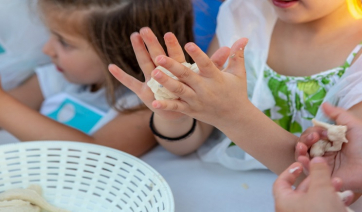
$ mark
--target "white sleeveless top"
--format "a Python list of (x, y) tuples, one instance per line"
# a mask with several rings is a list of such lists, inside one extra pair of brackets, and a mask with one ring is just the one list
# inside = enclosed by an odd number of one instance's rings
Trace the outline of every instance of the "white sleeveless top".
[[(262, 111), (268, 110), (274, 107), (276, 103), (264, 77), (264, 72), (267, 68), (267, 60), (269, 49), (269, 45), (273, 28), (277, 18), (272, 7), (268, 1), (262, 0), (226, 0), (220, 8), (216, 33), (218, 37), (220, 46), (226, 46), (231, 47), (233, 43), (241, 37), (245, 37), (249, 38), (249, 42), (245, 50), (245, 62), (247, 73), (248, 96), (252, 103)], [(229, 146), (233, 142), (222, 134), (215, 131), (208, 141), (198, 149), (198, 153), (203, 161), (219, 163), (226, 167), (236, 170), (248, 170), (253, 169), (264, 168), (266, 167), (249, 155), (237, 146)], [(355, 61), (353, 65), (346, 69), (343, 75), (328, 91), (323, 101), (347, 109), (362, 101), (362, 56)], [(319, 108), (314, 118), (322, 121), (330, 122)]]

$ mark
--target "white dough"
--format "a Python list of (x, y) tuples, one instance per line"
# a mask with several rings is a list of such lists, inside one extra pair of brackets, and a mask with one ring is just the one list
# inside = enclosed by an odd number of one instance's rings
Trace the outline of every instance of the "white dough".
[(330, 151), (337, 151), (341, 150), (342, 146), (343, 143), (347, 143), (348, 141), (346, 138), (346, 134), (347, 128), (346, 126), (338, 125), (333, 125), (317, 121), (317, 120), (313, 119), (312, 121), (314, 125), (315, 126), (319, 126), (324, 128), (327, 129), (327, 136), (329, 141), (321, 140), (312, 145), (310, 152), (311, 156), (314, 157), (319, 156), (323, 156), (325, 152)]
[[(341, 192), (337, 192), (338, 195), (343, 202), (345, 202), (345, 199), (349, 196), (353, 195), (353, 192), (349, 190)], [(348, 207), (346, 207), (347, 211), (348, 212), (354, 212), (353, 210)]]
[(28, 202), (21, 200), (13, 200), (9, 201), (1, 201), (0, 204), (0, 212), (39, 212), (41, 211), (39, 207), (31, 204)]
[[(41, 196), (42, 190), (40, 186), (35, 185), (31, 185), (28, 189), (14, 189), (6, 191), (0, 194), (0, 212), (21, 212), (26, 211), (33, 212), (40, 212), (40, 208), (48, 212), (69, 212), (69, 211), (58, 208), (50, 204)], [(29, 206), (33, 206), (34, 210), (30, 210)]]
[[(173, 99), (177, 99), (178, 97), (176, 96), (167, 89), (165, 88), (155, 80), (152, 77), (147, 83), (147, 84), (151, 89), (154, 94), (155, 99), (158, 100)], [(196, 63), (192, 64), (186, 62), (181, 64), (192, 70), (193, 72), (198, 73), (199, 73), (199, 69)], [(164, 73), (176, 80), (178, 80), (179, 79), (175, 76), (169, 71), (163, 67), (161, 66), (155, 67), (160, 70)]]

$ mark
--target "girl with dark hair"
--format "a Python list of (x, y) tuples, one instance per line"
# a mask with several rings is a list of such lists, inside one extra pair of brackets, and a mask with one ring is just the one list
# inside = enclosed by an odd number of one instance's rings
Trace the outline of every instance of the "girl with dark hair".
[(39, 0), (38, 5), (43, 20), (52, 35), (42, 50), (52, 59), (52, 64), (37, 68), (36, 74), (28, 79), (24, 84), (8, 93), (0, 91), (0, 107), (2, 112), (0, 116), (0, 126), (14, 135), (21, 140), (69, 140), (99, 144), (122, 150), (137, 156), (141, 155), (154, 146), (156, 142), (148, 125), (148, 120), (152, 112), (142, 105), (137, 96), (120, 83), (106, 69), (111, 62), (121, 67), (129, 74), (139, 80), (144, 80), (143, 75), (132, 49), (132, 45), (138, 41), (132, 33), (139, 30), (143, 27), (148, 26), (154, 30), (157, 38), (161, 41), (163, 34), (169, 31), (173, 32), (180, 42), (185, 44), (188, 40), (193, 40), (192, 29), (192, 6), (190, 0), (56, 0)]

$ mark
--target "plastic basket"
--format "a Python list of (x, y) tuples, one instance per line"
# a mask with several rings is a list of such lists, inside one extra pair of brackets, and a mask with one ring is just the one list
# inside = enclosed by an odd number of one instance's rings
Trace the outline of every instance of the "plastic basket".
[(54, 141), (37, 141), (12, 144), (0, 145), (0, 192), (15, 188), (25, 188), (32, 184), (39, 184), (43, 189), (43, 195), (48, 202), (56, 206), (75, 212), (95, 211), (99, 212), (103, 211), (152, 212), (174, 212), (174, 201), (172, 193), (167, 183), (162, 176), (151, 167), (139, 159), (126, 153), (110, 148), (97, 145), (76, 142)]

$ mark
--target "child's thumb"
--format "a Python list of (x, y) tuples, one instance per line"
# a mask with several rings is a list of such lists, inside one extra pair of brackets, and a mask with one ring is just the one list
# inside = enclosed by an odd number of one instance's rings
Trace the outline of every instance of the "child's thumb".
[(323, 111), (330, 119), (331, 119), (336, 122), (337, 125), (347, 125), (348, 128), (353, 127), (353, 124), (356, 122), (354, 116), (349, 112), (344, 109), (330, 105), (329, 103), (325, 103), (322, 105)]

